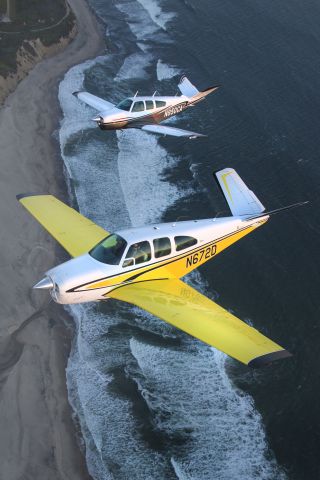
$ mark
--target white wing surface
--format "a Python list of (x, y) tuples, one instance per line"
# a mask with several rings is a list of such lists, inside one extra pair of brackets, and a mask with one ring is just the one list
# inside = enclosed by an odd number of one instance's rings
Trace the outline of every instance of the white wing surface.
[(99, 111), (103, 111), (108, 110), (115, 107), (115, 105), (110, 102), (109, 102), (91, 94), (87, 92), (74, 92), (73, 95), (88, 105)]
[(246, 185), (234, 169), (230, 168), (226, 168), (215, 173), (215, 175), (227, 202), (233, 216), (250, 215), (259, 214), (265, 211), (265, 208), (256, 196)]
[(190, 138), (205, 137), (206, 135), (201, 134), (194, 132), (181, 129), (173, 127), (171, 127), (163, 125), (146, 125), (140, 128), (145, 131), (147, 131), (153, 133), (164, 135), (169, 135), (179, 137), (186, 137)]

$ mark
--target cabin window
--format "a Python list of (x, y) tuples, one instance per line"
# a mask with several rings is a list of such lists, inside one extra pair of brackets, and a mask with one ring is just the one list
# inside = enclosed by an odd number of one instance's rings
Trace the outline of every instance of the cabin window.
[(89, 253), (94, 259), (106, 264), (115, 265), (119, 264), (125, 250), (127, 243), (122, 237), (116, 234), (112, 234), (106, 238), (92, 249)]
[(122, 101), (117, 105), (116, 106), (117, 108), (126, 111), (130, 111), (131, 106), (133, 102), (131, 99), (126, 99)]
[(136, 102), (135, 102), (133, 106), (131, 111), (134, 112), (140, 112), (145, 110), (144, 103), (143, 101), (138, 101)]
[(149, 100), (145, 101), (146, 105), (146, 109), (149, 110), (153, 109), (154, 108), (154, 104), (153, 101)]
[(169, 238), (168, 237), (164, 237), (162, 238), (154, 239), (153, 242), (154, 247), (155, 257), (156, 258), (162, 257), (170, 254), (171, 252), (171, 243)]
[(164, 107), (166, 106), (166, 102), (164, 101), (157, 101), (155, 102), (156, 104), (156, 108)]
[(193, 237), (187, 236), (177, 236), (175, 237), (174, 238), (177, 252), (178, 251), (179, 251), (190, 247), (196, 244), (198, 240)]
[(126, 258), (123, 264), (123, 267), (144, 263), (151, 260), (151, 247), (149, 242), (148, 241), (144, 241), (142, 242), (138, 242), (130, 246), (127, 253)]

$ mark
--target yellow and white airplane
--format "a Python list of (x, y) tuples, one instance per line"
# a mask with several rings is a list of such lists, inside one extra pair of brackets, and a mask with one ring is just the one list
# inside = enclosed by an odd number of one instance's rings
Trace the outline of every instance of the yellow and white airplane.
[(230, 217), (157, 224), (139, 228), (130, 228), (111, 234), (51, 195), (21, 194), (16, 197), (20, 202), (67, 251), (74, 258), (47, 271), (44, 278), (34, 288), (49, 289), (54, 300), (62, 304), (72, 304), (113, 298), (136, 305), (204, 342), (217, 348), (247, 365), (257, 367), (292, 355), (284, 349), (179, 279), (184, 276), (266, 222), (271, 214), (283, 209), (267, 212), (261, 203), (233, 169), (228, 168), (214, 173), (232, 213)]
[(205, 97), (219, 88), (219, 86), (210, 87), (200, 92), (184, 75), (178, 85), (181, 95), (179, 96), (156, 96), (155, 93), (151, 96), (135, 96), (124, 99), (119, 104), (115, 105), (110, 102), (84, 91), (74, 92), (73, 95), (83, 102), (100, 112), (92, 120), (96, 122), (100, 129), (105, 130), (114, 130), (134, 128), (153, 133), (158, 134), (192, 138), (203, 137), (206, 135), (166, 125), (159, 125), (159, 123), (179, 113), (205, 99)]

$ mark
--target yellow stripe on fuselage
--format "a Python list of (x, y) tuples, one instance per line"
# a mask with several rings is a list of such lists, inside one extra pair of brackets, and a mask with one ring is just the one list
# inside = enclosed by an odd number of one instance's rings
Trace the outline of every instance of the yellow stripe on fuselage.
[(193, 270), (206, 262), (263, 224), (268, 220), (265, 219), (247, 227), (231, 233), (220, 239), (210, 241), (201, 247), (199, 245), (190, 251), (182, 253), (180, 255), (166, 259), (157, 263), (153, 263), (146, 266), (125, 272), (122, 274), (117, 275), (80, 287), (75, 291), (98, 289), (118, 286), (123, 283), (136, 279), (140, 281), (152, 280), (164, 278), (180, 278), (189, 273)]

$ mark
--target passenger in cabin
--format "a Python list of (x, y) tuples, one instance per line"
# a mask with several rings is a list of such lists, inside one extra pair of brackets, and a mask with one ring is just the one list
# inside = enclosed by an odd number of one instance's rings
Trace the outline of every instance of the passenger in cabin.
[(144, 249), (142, 244), (147, 242), (139, 242), (141, 243), (136, 243), (132, 245), (132, 253), (129, 255), (134, 258), (136, 264), (141, 263), (143, 263), (149, 260), (150, 260), (150, 252), (148, 252)]

